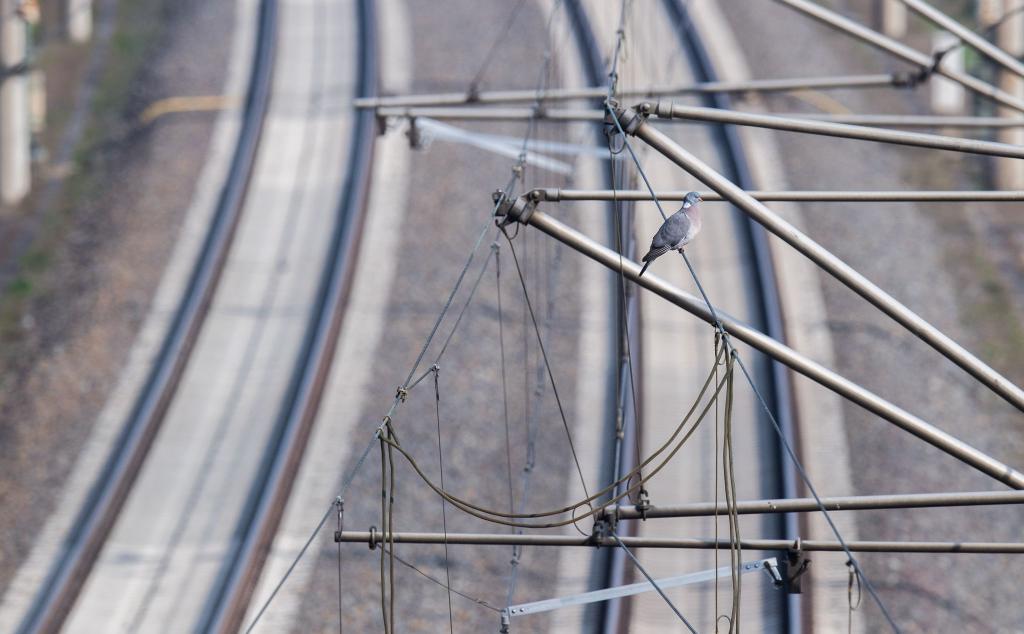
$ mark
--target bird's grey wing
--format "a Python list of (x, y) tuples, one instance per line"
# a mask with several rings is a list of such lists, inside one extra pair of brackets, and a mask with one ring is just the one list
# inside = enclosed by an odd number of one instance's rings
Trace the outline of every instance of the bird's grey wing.
[(670, 250), (684, 240), (690, 227), (691, 221), (683, 212), (677, 212), (667, 219), (663, 224), (652, 240), (651, 250), (661, 249)]

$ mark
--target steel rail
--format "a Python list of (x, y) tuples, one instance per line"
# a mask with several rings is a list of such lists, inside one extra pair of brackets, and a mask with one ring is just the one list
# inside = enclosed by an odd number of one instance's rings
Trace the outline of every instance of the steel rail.
[(55, 565), (48, 575), (46, 583), (18, 630), (21, 634), (59, 632), (125, 502), (163, 420), (200, 330), (221, 274), (241, 213), (258, 146), (269, 101), (277, 27), (277, 0), (261, 0), (252, 66), (239, 133), (226, 180), (220, 192), (215, 211), (188, 283), (153, 366), (113, 449), (76, 518)]
[[(261, 469), (249, 492), (245, 510), (238, 522), (236, 550), (228, 555), (219, 576), (218, 582), (205, 607), (198, 631), (226, 634), (239, 632), (281, 519), (313, 425), (333, 358), (334, 349), (342, 322), (343, 308), (348, 296), (368, 192), (376, 123), (370, 110), (356, 113), (350, 150), (349, 170), (337, 208), (336, 221), (314, 310), (272, 438), (268, 444)], [(377, 39), (374, 0), (361, 0), (357, 3), (359, 42), (359, 66), (356, 88), (362, 96), (374, 95), (377, 83)]]
[(824, 270), (864, 298), (970, 374), (1019, 410), (1024, 411), (1024, 390), (1014, 384), (833, 254), (762, 204), (630, 110), (620, 108), (618, 114), (626, 131), (640, 139), (731, 201), (737, 208), (753, 217), (767, 229), (788, 243)]
[(966, 73), (949, 69), (940, 63), (936, 64), (932, 57), (862, 25), (822, 6), (808, 0), (775, 0), (825, 24), (883, 50), (905, 61), (918, 66), (922, 73), (921, 79), (925, 79), (934, 67), (935, 72), (1003, 105), (1024, 112), (1024, 101)]
[[(726, 332), (827, 388), (976, 469), (1015, 489), (1024, 489), (1024, 474), (1016, 470), (878, 396), (865, 388), (812, 360), (780, 342), (718, 310), (718, 316)], [(528, 207), (520, 210), (510, 210), (509, 220), (515, 220), (534, 227), (614, 271), (620, 271), (620, 255), (541, 211)], [(625, 259), (621, 267), (625, 275), (633, 281), (710, 324), (714, 323), (713, 317), (703, 300), (681, 290), (652, 274), (639, 277), (640, 265)]]
[[(634, 432), (640, 421), (635, 419), (632, 399), (636, 391), (629, 382), (637, 379), (642, 366), (637, 362), (632, 375), (629, 367), (640, 356), (639, 297), (634, 288), (618, 286), (625, 281), (616, 274), (610, 291), (614, 301), (612, 316), (617, 327), (613, 330), (611, 346), (618, 360), (618, 382), (614, 374), (610, 375), (609, 387), (618, 391), (620, 410), (610, 395), (606, 400), (607, 411), (611, 414), (604, 425), (602, 455), (604, 459), (600, 474), (604, 481), (611, 482), (619, 477), (619, 471), (631, 469), (636, 443), (641, 441)], [(607, 78), (606, 60), (592, 28), (584, 2), (580, 0), (567, 0), (564, 5), (579, 51), (583, 69), (589, 83), (596, 86)], [(620, 586), (627, 581), (629, 566), (623, 549), (617, 548), (598, 553), (592, 558), (590, 587)], [(603, 634), (615, 634), (628, 628), (628, 610), (623, 610), (623, 600), (614, 600), (598, 605), (593, 605), (584, 609), (583, 628)], [(608, 203), (607, 228), (612, 236), (617, 231), (623, 245), (635, 245), (631, 212), (614, 219), (614, 204)], [(593, 119), (597, 142), (606, 144), (608, 140), (602, 127), (603, 117)], [(608, 86), (603, 86), (600, 93), (592, 96), (594, 106), (601, 107), (608, 94)], [(614, 186), (615, 169), (605, 169), (602, 175), (606, 186)], [(624, 533), (629, 534), (638, 528), (626, 526)], [(618, 301), (627, 291), (630, 295), (625, 302)], [(615, 166), (613, 158), (608, 165)]]
[[(798, 496), (798, 474), (783, 446), (787, 443), (799, 453), (799, 444), (796, 439), (798, 419), (792, 392), (792, 376), (784, 365), (769, 358), (756, 361), (755, 371), (768, 407), (778, 424), (779, 438), (765, 419), (757, 428), (763, 436), (759, 438), (760, 456), (767, 468), (760, 472), (776, 476), (769, 489), (767, 480), (760, 490), (789, 499)], [(759, 321), (765, 334), (782, 343), (786, 342), (785, 322), (777, 275), (766, 229), (747, 215), (737, 217), (738, 240), (749, 252), (752, 265), (751, 286), (757, 295), (756, 306)], [(703, 43), (701, 33), (692, 20), (684, 0), (663, 0), (683, 48), (688, 51), (693, 72), (702, 80), (717, 80), (715, 65)], [(744, 189), (753, 189), (755, 185), (737, 126), (711, 126), (711, 131), (721, 145), (721, 162), (726, 173)], [(777, 597), (782, 619), (779, 630), (791, 634), (802, 634), (804, 603), (798, 594), (784, 594)], [(800, 534), (800, 517), (794, 514), (785, 514), (777, 519), (774, 536), (795, 540)], [(729, 94), (715, 93), (705, 96), (706, 105), (728, 110), (732, 106)]]
[(959, 22), (926, 2), (922, 0), (899, 0), (903, 4), (934, 24), (948, 31), (970, 46), (1008, 70), (1019, 76), (1024, 78), (1024, 64), (1004, 50), (993, 44), (980, 35), (969, 29)]
[[(500, 533), (455, 533), (396, 532), (388, 534), (387, 539), (396, 543), (417, 544), (492, 545), (552, 546), (561, 547), (573, 546), (594, 548), (617, 547), (617, 542), (612, 538), (594, 538), (590, 536), (566, 535), (524, 535)], [(1024, 543), (1011, 542), (847, 541), (846, 546), (853, 552), (981, 554), (1024, 554)], [(729, 549), (729, 539), (626, 537), (619, 538), (624, 545), (631, 548), (688, 549)], [(801, 551), (843, 552), (843, 546), (837, 541), (766, 539), (741, 539), (739, 543), (742, 550), (782, 551), (795, 550), (798, 542)], [(373, 531), (346, 531), (338, 534), (338, 541), (346, 543), (364, 543), (374, 549), (384, 542), (383, 532)]]
[[(743, 81), (707, 81), (686, 85), (662, 85), (646, 88), (620, 89), (617, 95), (627, 97), (649, 97), (693, 94), (790, 92), (788, 91), (887, 87), (892, 86), (903, 87), (906, 79), (897, 74), (866, 74), (862, 75), (801, 78), (755, 79)], [(590, 86), (579, 88), (557, 88), (538, 91), (532, 90), (506, 90), (484, 91), (475, 94), (465, 92), (399, 95), (355, 99), (353, 105), (358, 108), (453, 106), (459, 105), (532, 102), (538, 99), (545, 102), (581, 99), (603, 99), (607, 94), (608, 86)]]
[[(759, 201), (830, 202), (1024, 202), (1024, 190), (992, 191), (953, 190), (913, 191), (898, 190), (886, 191), (781, 191), (747, 190), (747, 194)], [(558, 202), (567, 201), (649, 201), (653, 200), (648, 190), (585, 190), (550, 188), (539, 188), (529, 192), (534, 201)], [(688, 190), (665, 190), (654, 192), (659, 201), (682, 201)], [(704, 201), (726, 201), (725, 197), (714, 191), (699, 191)]]
[(677, 105), (661, 102), (654, 104), (648, 102), (638, 106), (637, 110), (647, 114), (652, 114), (664, 119), (683, 119), (758, 127), (802, 133), (917, 147), (1014, 158), (1024, 158), (1024, 147), (1004, 143), (895, 130), (883, 129), (811, 119), (749, 113), (694, 106)]
[[(822, 497), (821, 504), (829, 511), (883, 510), (996, 505), (1024, 505), (1024, 491), (1012, 491), (906, 494), (833, 497)], [(696, 503), (668, 506), (651, 506), (646, 509), (639, 509), (633, 505), (606, 506), (600, 516), (621, 520), (640, 519), (704, 517), (725, 514), (729, 509), (723, 501), (719, 503)], [(793, 498), (789, 499), (740, 501), (736, 505), (738, 514), (765, 514), (818, 512), (820, 508), (814, 498)]]

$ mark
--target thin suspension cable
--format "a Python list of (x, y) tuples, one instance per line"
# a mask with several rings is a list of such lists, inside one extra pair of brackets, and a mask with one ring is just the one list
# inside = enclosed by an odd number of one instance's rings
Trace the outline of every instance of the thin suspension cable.
[(506, 363), (505, 345), (504, 340), (503, 312), (501, 291), (500, 244), (496, 241), (492, 244), (495, 254), (496, 286), (498, 316), (500, 361), (502, 392), (503, 415), (505, 434), (505, 442), (509, 505), (509, 513), (515, 513), (511, 450), (511, 429), (509, 417), (509, 410)]
[(644, 576), (651, 585), (676, 615), (692, 634), (698, 634), (694, 628), (652, 577), (628, 548), (624, 544), (614, 531), (611, 535), (620, 547), (632, 561), (636, 567)]
[(519, 0), (510, 13), (499, 36), (493, 39), (491, 46), (483, 61), (469, 84), (468, 96), (472, 99), (475, 95), (486, 71), (490, 65), (500, 45), (508, 35), (514, 23), (525, 3), (525, 0)]
[[(344, 634), (344, 630), (342, 625), (344, 610), (342, 602), (341, 581), (341, 543), (339, 540), (338, 545), (338, 634)], [(345, 528), (344, 522), (345, 512), (345, 501), (339, 497), (335, 502), (338, 506), (338, 535), (341, 535)]]
[[(317, 535), (329, 518), (334, 508), (334, 503), (332, 502), (305, 542), (303, 546), (261, 607), (245, 631), (248, 634), (256, 626), (267, 609), (310, 546)], [(365, 448), (356, 464), (349, 472), (337, 496), (343, 497), (372, 449), (380, 437), (380, 429), (379, 427)]]
[(853, 555), (827, 510), (823, 504), (804, 467), (782, 432), (781, 428), (760, 391), (757, 387), (739, 354), (733, 349), (733, 354), (743, 374), (771, 423), (788, 455), (814, 499), (820, 511), (824, 516), (837, 540), (871, 596), (880, 609), (893, 631), (899, 633), (900, 629), (877, 594), (870, 580), (864, 573), (858, 561)]
[(535, 332), (538, 345), (552, 388), (553, 393), (566, 434), (569, 446), (584, 493), (589, 497), (589, 493), (575, 447), (553, 373), (543, 342), (536, 316), (534, 312), (525, 281), (523, 277), (514, 245), (507, 232), (503, 231), (510, 249), (524, 295), (525, 300)]
[(395, 560), (414, 571), (426, 579), (439, 586), (448, 590), (449, 592), (461, 597), (479, 606), (500, 614), (501, 610), (491, 605), (487, 601), (472, 596), (446, 584), (427, 573), (415, 565), (395, 553), (391, 553)]
[[(440, 412), (439, 374), (440, 368), (435, 363), (433, 367), (435, 394), (435, 406), (438, 444), (438, 459), (441, 488), (445, 488), (444, 479), (443, 452)], [(450, 633), (454, 633), (454, 626), (451, 595), (451, 584), (449, 554), (447, 539), (446, 503), (442, 496), (441, 503), (443, 534), (445, 535), (444, 556), (446, 582), (450, 628)]]
[[(460, 325), (462, 320), (473, 300), (483, 277), (487, 270), (491, 260), (495, 255), (494, 249), (492, 248), (484, 262), (467, 298), (464, 303), (440, 351), (436, 357), (434, 363), (435, 366), (439, 364)], [(434, 372), (433, 366), (428, 372)], [(497, 239), (497, 233), (494, 238)]]

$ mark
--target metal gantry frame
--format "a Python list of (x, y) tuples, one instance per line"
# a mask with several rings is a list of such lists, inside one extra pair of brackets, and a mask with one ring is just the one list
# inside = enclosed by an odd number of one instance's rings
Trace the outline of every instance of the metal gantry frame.
[[(616, 107), (615, 113), (624, 132), (638, 138), (730, 201), (741, 211), (751, 216), (768, 230), (799, 251), (817, 265), (959, 366), (1019, 410), (1024, 412), (1024, 391), (954, 341), (801, 231), (765, 206), (649, 123), (641, 113), (631, 108)], [(998, 478), (1019, 488), (1024, 482), (1019, 473), (1001, 473)]]
[(1024, 101), (992, 85), (966, 73), (945, 67), (941, 60), (912, 48), (809, 0), (774, 0), (800, 12), (828, 26), (883, 50), (919, 68), (923, 78), (932, 73), (937, 73), (979, 94), (1018, 111), (1024, 112)]
[[(945, 432), (787, 346), (717, 309), (717, 316), (726, 332), (805, 376), (1001, 482), (1016, 489), (1024, 489), (1024, 474)], [(621, 271), (628, 279), (667, 300), (710, 324), (715, 324), (715, 319), (704, 300), (677, 288), (651, 273), (640, 278), (640, 266), (578, 231), (542, 212), (527, 197), (522, 197), (498, 210), (510, 220), (530, 225), (616, 272)]]

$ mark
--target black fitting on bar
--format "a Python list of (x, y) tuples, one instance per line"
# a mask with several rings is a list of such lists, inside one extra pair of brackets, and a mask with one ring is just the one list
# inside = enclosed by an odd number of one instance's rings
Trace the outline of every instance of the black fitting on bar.
[(533, 192), (525, 194), (513, 200), (508, 199), (499, 190), (494, 196), (497, 207), (495, 214), (499, 226), (505, 226), (514, 222), (519, 222), (523, 224), (528, 224), (529, 219), (536, 208), (537, 200)]
[(802, 590), (801, 586), (802, 578), (808, 571), (811, 561), (807, 554), (801, 548), (800, 538), (797, 538), (793, 547), (788, 550), (785, 558), (779, 564), (779, 569), (782, 579), (782, 589), (788, 594), (801, 594)]
[[(623, 107), (614, 102), (610, 102), (613, 111), (618, 119), (620, 125), (625, 133), (629, 135), (634, 135), (641, 125), (645, 122), (647, 114), (630, 107)], [(641, 109), (645, 107), (649, 109), (650, 105), (648, 102), (640, 106)], [(614, 126), (614, 122), (608, 121), (606, 122)], [(605, 116), (607, 121), (608, 115)]]
[(375, 550), (376, 546), (377, 538), (377, 531), (376, 526), (371, 526), (369, 529), (369, 536), (368, 545), (370, 550)]
[(608, 514), (607, 513), (598, 517), (593, 524), (592, 533), (588, 540), (593, 545), (599, 548), (606, 542), (607, 542), (616, 531), (618, 522), (617, 514)]

